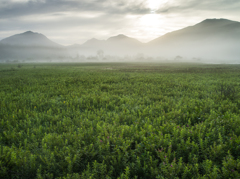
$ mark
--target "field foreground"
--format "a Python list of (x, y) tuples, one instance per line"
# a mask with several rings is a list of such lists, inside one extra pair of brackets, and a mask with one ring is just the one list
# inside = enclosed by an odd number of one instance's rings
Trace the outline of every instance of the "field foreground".
[(25, 64), (21, 65), (13, 64), (1, 64), (0, 69), (0, 177), (5, 179), (18, 178), (28, 179), (32, 178), (45, 179), (59, 178), (63, 179), (128, 178), (148, 179), (181, 178), (207, 178), (211, 179), (240, 178), (240, 65), (169, 64), (126, 64), (122, 63), (102, 64), (82, 64)]

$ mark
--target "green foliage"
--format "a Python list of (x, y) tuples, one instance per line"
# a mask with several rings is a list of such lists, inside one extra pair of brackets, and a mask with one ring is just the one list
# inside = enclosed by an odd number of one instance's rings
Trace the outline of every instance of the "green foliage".
[(240, 101), (238, 97), (238, 93), (240, 66), (215, 66), (183, 64), (176, 65), (162, 64), (92, 64), (36, 64), (34, 69), (32, 64), (27, 64), (16, 70), (10, 70), (14, 65), (4, 64), (0, 68), (0, 178), (11, 179), (11, 178), (64, 179), (114, 178), (118, 179), (179, 178), (209, 178), (213, 179), (240, 178)]
[(239, 91), (237, 87), (236, 87), (232, 84), (226, 84), (222, 83), (221, 85), (220, 83), (218, 90), (217, 90), (220, 94), (220, 95), (223, 99), (227, 99), (234, 100), (238, 98), (238, 95)]

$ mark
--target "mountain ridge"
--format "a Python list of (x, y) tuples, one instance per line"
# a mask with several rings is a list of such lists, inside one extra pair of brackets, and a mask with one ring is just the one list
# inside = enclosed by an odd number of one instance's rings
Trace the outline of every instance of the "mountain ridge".
[(180, 55), (186, 57), (191, 57), (214, 58), (238, 58), (240, 50), (239, 46), (240, 38), (240, 22), (223, 19), (207, 19), (203, 21), (192, 26), (187, 27), (179, 30), (168, 33), (153, 40), (149, 42), (147, 48), (148, 54), (162, 54), (160, 55), (171, 57), (175, 55)]
[(44, 35), (40, 33), (29, 31), (27, 31), (22, 33), (13, 35), (9, 37), (5, 38), (0, 41), (0, 44), (10, 45), (21, 46), (35, 46), (52, 47), (63, 47), (63, 46), (54, 42), (49, 39)]
[(65, 47), (50, 40), (42, 34), (30, 31), (8, 37), (0, 41), (1, 46), (8, 45), (30, 46), (45, 47), (60, 47), (66, 49), (71, 56), (75, 56), (80, 54), (89, 55), (95, 54), (99, 50), (103, 50), (105, 54), (122, 56), (127, 55), (135, 55), (140, 53), (144, 53), (151, 56), (160, 56), (158, 55), (169, 57), (177, 56), (192, 57), (215, 58), (221, 57), (222, 58), (226, 58), (231, 56), (235, 58), (240, 55), (240, 22), (222, 18), (218, 19), (206, 19), (192, 26), (185, 27), (185, 28), (167, 33), (147, 43), (143, 43), (134, 38), (121, 34), (114, 36), (112, 36), (105, 40), (100, 40), (93, 38), (82, 44), (76, 44)]
[[(230, 29), (233, 28), (240, 28), (240, 22), (226, 19), (222, 18), (218, 19), (216, 18), (212, 18), (214, 19), (206, 19), (192, 26), (190, 26), (183, 28), (182, 29), (170, 32), (167, 33), (146, 43), (143, 43), (136, 39), (123, 34), (117, 34), (119, 35), (109, 37), (107, 40), (99, 40), (95, 38), (90, 39), (85, 42), (86, 43), (80, 44), (76, 44), (70, 45), (68, 46), (81, 45), (85, 45), (94, 42), (103, 42), (119, 40), (126, 40), (126, 39), (130, 40), (130, 39), (140, 43), (143, 44), (149, 44), (157, 40), (158, 39), (165, 37), (166, 35), (169, 36), (170, 34), (177, 33), (187, 30), (191, 28), (195, 28), (197, 26), (204, 26), (205, 29), (208, 26), (214, 26), (218, 25), (222, 26), (224, 25), (229, 26), (231, 25)], [(57, 43), (50, 40), (44, 35), (40, 33), (34, 32), (29, 30), (22, 33), (13, 35), (9, 37), (7, 37), (1, 40), (0, 41), (1, 44), (10, 44), (15, 45), (16, 43), (8, 42), (9, 39), (14, 40), (11, 38), (14, 38), (18, 36), (26, 36), (24, 37), (36, 35), (40, 37), (44, 38), (50, 41), (55, 45), (64, 47), (63, 46), (63, 45)], [(219, 22), (222, 22), (220, 25)], [(19, 44), (17, 43), (19, 45), (21, 44)]]

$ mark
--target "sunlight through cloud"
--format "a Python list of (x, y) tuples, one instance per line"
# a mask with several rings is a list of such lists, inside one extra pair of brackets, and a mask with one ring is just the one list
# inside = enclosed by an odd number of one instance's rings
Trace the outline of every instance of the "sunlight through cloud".
[(156, 13), (154, 12), (160, 7), (168, 2), (168, 0), (148, 0), (148, 5), (151, 10), (152, 13)]

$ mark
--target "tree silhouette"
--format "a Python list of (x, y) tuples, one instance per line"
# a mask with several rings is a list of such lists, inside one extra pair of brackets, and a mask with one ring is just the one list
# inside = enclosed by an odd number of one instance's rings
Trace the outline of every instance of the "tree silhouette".
[(97, 52), (97, 56), (99, 60), (102, 60), (104, 56), (104, 51), (102, 50), (98, 50)]

